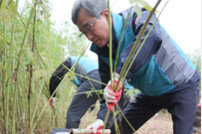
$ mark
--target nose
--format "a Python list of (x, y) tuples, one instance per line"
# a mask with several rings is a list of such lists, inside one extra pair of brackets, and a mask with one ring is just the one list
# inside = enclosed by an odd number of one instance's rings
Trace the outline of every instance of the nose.
[(90, 32), (86, 34), (87, 37), (91, 42), (93, 38), (93, 33), (92, 35)]

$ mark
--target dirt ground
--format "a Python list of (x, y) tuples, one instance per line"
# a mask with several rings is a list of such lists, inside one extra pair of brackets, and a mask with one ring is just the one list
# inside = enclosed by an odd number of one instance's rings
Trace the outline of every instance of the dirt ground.
[[(173, 129), (172, 125), (173, 125), (172, 121), (171, 116), (170, 114), (164, 111), (160, 111), (157, 116), (152, 117), (149, 121), (144, 124), (137, 132), (137, 134), (173, 134)], [(193, 134), (201, 134), (201, 127), (196, 127), (194, 128), (195, 130)]]
[(172, 122), (170, 114), (169, 114), (165, 112), (159, 112), (158, 114), (153, 117), (142, 126), (137, 132), (137, 134), (171, 134), (173, 133), (172, 126)]
[[(157, 116), (152, 117), (149, 121), (148, 121), (139, 129), (138, 130), (135, 134), (173, 134), (172, 125), (173, 125), (172, 121), (171, 116), (169, 113), (164, 110), (165, 111), (160, 111)], [(96, 116), (98, 116), (93, 112), (88, 112), (84, 117), (81, 122), (82, 126), (81, 124), (80, 128), (84, 128), (91, 124), (92, 123), (96, 120)], [(201, 127), (199, 127), (195, 128), (196, 131), (192, 134), (201, 134)], [(93, 119), (91, 120), (89, 122), (89, 119)]]
[[(173, 125), (171, 117), (172, 116), (168, 113), (163, 111), (162, 113), (162, 111), (158, 113), (158, 115), (153, 117), (140, 128), (137, 132), (137, 134), (173, 134), (173, 129), (172, 125)], [(201, 134), (201, 128), (199, 127), (195, 127), (195, 132), (192, 134)]]

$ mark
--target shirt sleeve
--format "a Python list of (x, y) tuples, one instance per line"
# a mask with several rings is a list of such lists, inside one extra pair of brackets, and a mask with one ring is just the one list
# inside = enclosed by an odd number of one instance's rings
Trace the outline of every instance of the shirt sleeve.
[(71, 67), (71, 59), (69, 58), (66, 60), (55, 70), (50, 79), (49, 88), (49, 90), (51, 95), (54, 93), (53, 97), (54, 96), (55, 98), (56, 94), (56, 93), (53, 92), (55, 91), (55, 90), (64, 77), (65, 75)]

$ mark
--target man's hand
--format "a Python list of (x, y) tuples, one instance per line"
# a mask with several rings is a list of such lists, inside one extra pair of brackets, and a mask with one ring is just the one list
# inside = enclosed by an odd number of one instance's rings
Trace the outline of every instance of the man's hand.
[[(109, 81), (107, 86), (105, 87), (104, 92), (104, 96), (107, 103), (108, 107), (110, 111), (113, 111), (113, 105), (114, 107), (119, 100), (120, 100), (122, 93), (122, 88), (123, 88), (121, 84), (120, 83), (117, 87), (118, 79), (119, 75), (117, 74), (115, 75), (115, 79), (112, 83), (114, 84), (112, 86), (111, 81)], [(117, 89), (114, 88), (118, 87), (117, 88)]]
[(96, 131), (99, 130), (103, 128), (104, 123), (101, 119), (97, 119), (95, 122), (87, 127), (88, 129), (92, 129), (93, 131), (94, 132), (90, 134), (100, 134), (102, 133)]
[(54, 106), (56, 99), (56, 97), (52, 97), (52, 99), (48, 100), (50, 105), (50, 106)]

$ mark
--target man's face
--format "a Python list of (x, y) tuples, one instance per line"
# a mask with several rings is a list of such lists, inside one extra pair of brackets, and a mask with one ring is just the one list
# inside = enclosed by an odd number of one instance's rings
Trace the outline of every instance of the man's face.
[(109, 35), (108, 18), (108, 11), (107, 9), (103, 10), (102, 14), (101, 15), (96, 17), (92, 17), (83, 9), (82, 8), (79, 12), (77, 21), (77, 25), (79, 29), (88, 39), (94, 43), (99, 47), (103, 47), (104, 45), (108, 44), (109, 40)]

